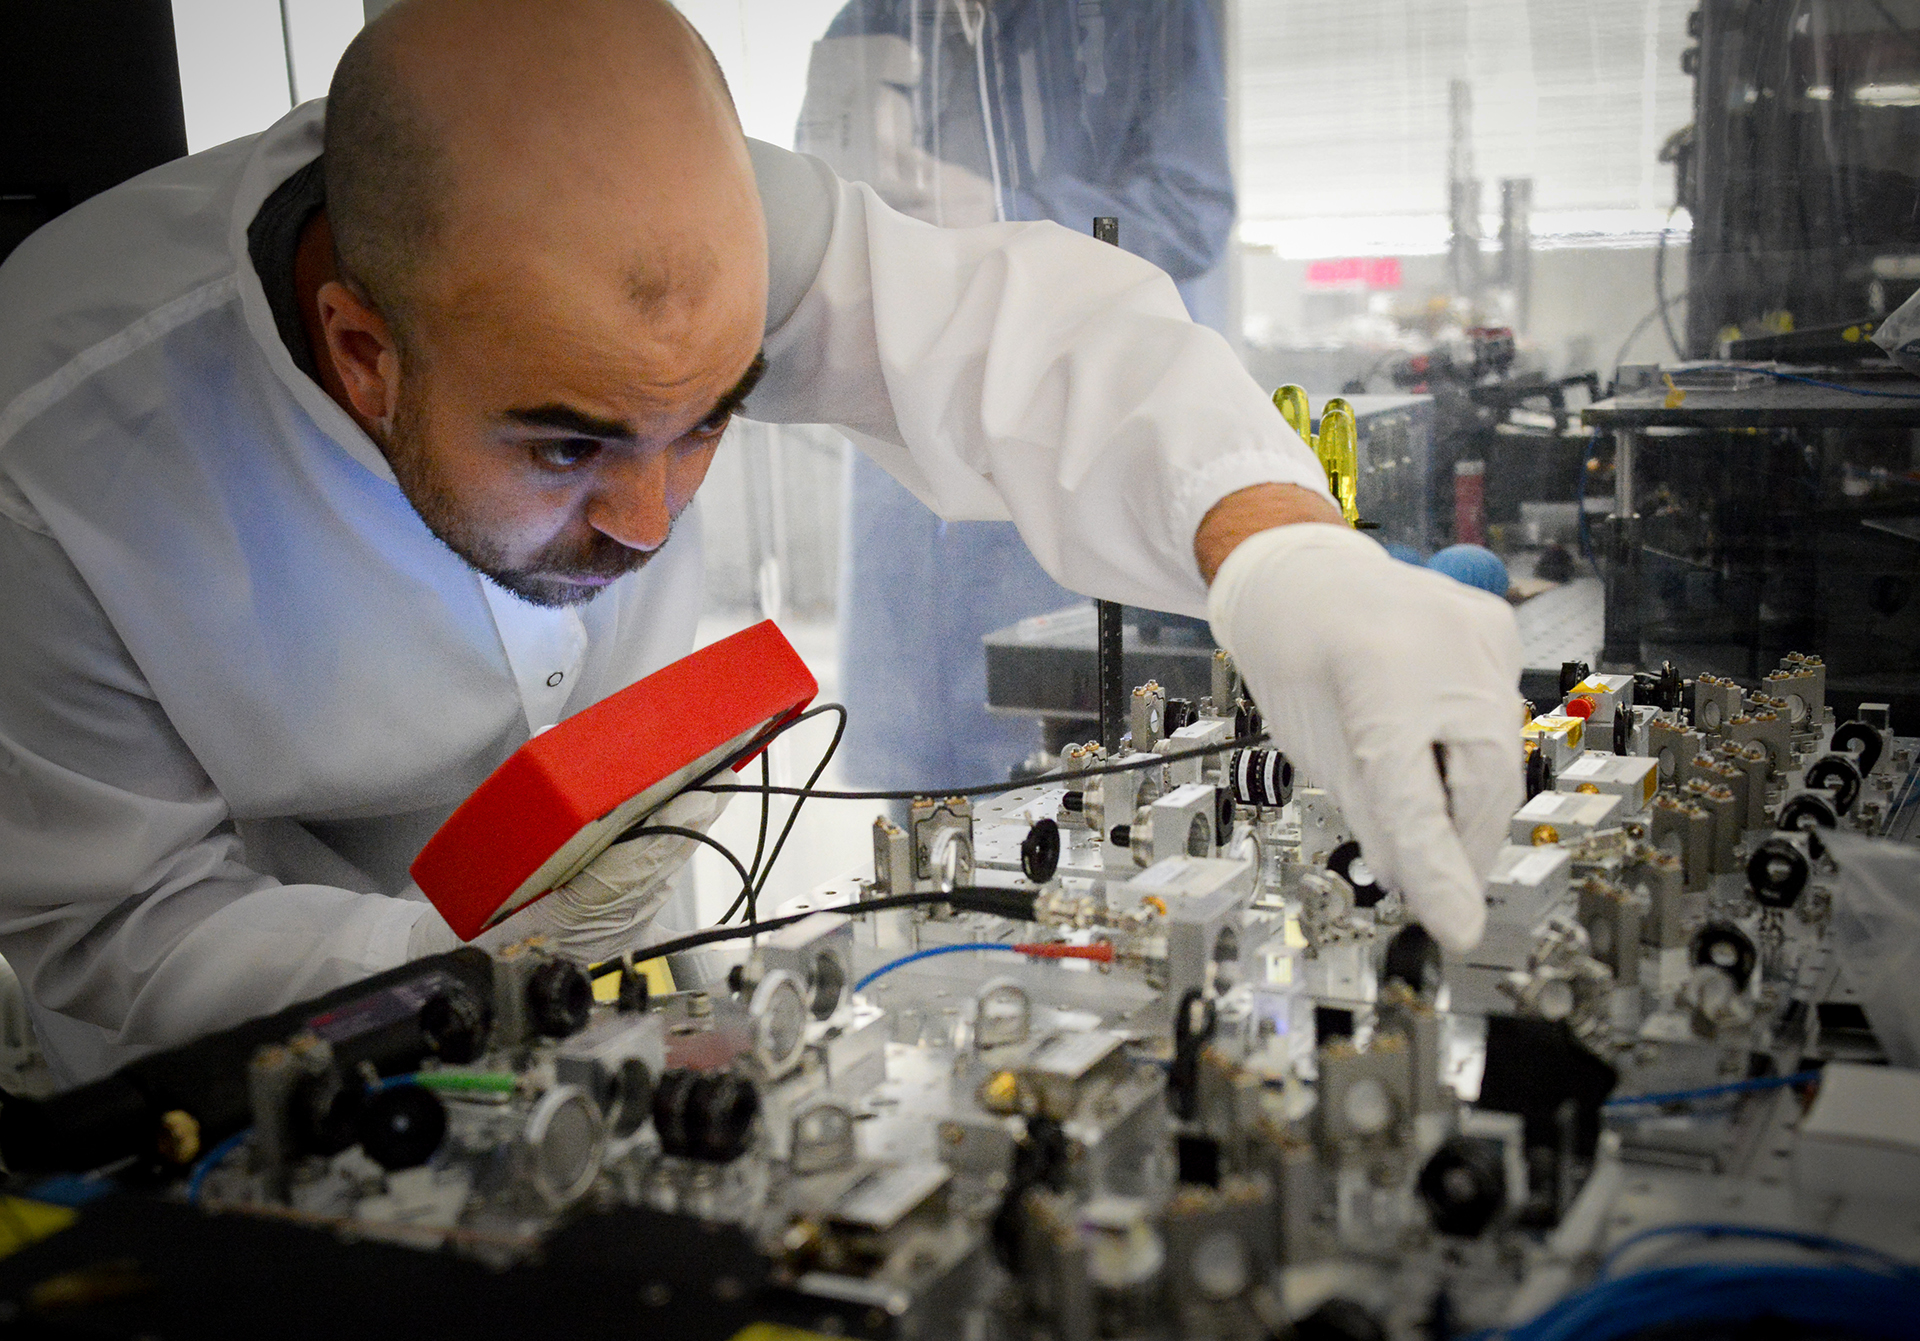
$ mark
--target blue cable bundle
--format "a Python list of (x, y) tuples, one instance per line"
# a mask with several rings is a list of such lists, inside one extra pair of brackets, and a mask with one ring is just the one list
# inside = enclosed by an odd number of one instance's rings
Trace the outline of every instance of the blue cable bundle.
[[(1871, 1249), (1820, 1235), (1737, 1225), (1675, 1224), (1636, 1234), (1619, 1245), (1601, 1268), (1601, 1279), (1588, 1289), (1566, 1299), (1525, 1324), (1492, 1335), (1504, 1341), (1616, 1341), (1659, 1329), (1780, 1319), (1842, 1336), (1899, 1340), (1912, 1337), (1920, 1309), (1920, 1269)], [(1608, 1274), (1623, 1254), (1648, 1239), (1678, 1235), (1746, 1238), (1781, 1242), (1838, 1254), (1852, 1260), (1830, 1264), (1704, 1262), (1652, 1268), (1617, 1277)]]

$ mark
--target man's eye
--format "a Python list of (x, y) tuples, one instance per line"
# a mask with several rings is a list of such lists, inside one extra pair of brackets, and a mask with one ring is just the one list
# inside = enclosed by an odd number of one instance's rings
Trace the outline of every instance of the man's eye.
[(689, 436), (706, 439), (718, 437), (729, 427), (732, 416), (731, 412), (716, 414), (701, 422), (690, 432)]
[(572, 470), (587, 462), (601, 450), (601, 444), (596, 440), (585, 438), (568, 438), (541, 441), (533, 445), (530, 450), (535, 464), (551, 470)]

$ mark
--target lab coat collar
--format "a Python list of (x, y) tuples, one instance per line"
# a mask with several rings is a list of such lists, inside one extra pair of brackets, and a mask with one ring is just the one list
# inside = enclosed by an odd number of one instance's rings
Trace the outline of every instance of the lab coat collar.
[(271, 370), (324, 434), (383, 481), (397, 483), (384, 454), (344, 409), (296, 365), (279, 332), (248, 248), (248, 229), (267, 198), (295, 172), (322, 154), (325, 99), (314, 99), (295, 108), (259, 136), (244, 167), (233, 200), (228, 239), (245, 324)]

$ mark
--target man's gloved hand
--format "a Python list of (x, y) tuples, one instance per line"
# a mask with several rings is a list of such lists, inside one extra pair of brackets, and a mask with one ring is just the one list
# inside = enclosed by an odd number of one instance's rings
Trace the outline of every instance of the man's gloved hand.
[[(1242, 541), (1222, 564), (1211, 587), (1208, 612), (1216, 639), (1232, 653), (1274, 742), (1311, 781), (1330, 790), (1351, 825), (1369, 866), (1382, 883), (1401, 892), (1412, 912), (1447, 949), (1459, 951), (1478, 942), (1485, 924), (1484, 882), (1523, 795), (1520, 734), (1523, 708), (1517, 689), (1522, 657), (1512, 613), (1501, 599), (1392, 558), (1376, 542), (1344, 526), (1300, 522), (1259, 532)], [(1435, 744), (1444, 748), (1446, 783), (1436, 766)]]
[[(539, 934), (557, 954), (585, 963), (608, 959), (636, 946), (644, 931), (670, 895), (672, 877), (691, 856), (697, 842), (682, 836), (649, 834), (609, 847), (571, 881), (477, 936), (471, 944), (492, 950)], [(672, 826), (706, 832), (724, 809), (731, 793), (683, 792), (646, 818), (644, 827)], [(414, 928), (409, 941), (409, 959), (444, 952), (461, 944), (436, 910), (429, 908)]]

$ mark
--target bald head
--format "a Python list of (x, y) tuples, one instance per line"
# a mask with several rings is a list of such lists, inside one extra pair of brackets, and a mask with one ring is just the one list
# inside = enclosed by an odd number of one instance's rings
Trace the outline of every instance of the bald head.
[(636, 303), (671, 300), (678, 285), (712, 269), (702, 233), (720, 216), (757, 205), (738, 121), (717, 63), (692, 27), (665, 0), (402, 0), (361, 31), (340, 60), (330, 90), (324, 142), (329, 216), (343, 269), (390, 318), (404, 324), (420, 301), (456, 298), (473, 280), (477, 250), (497, 260), (522, 259), (541, 247), (600, 246)]
[(766, 235), (751, 163), (723, 78), (700, 38), (665, 0), (402, 0), (359, 34), (336, 68), (325, 134), (327, 215), (340, 274), (317, 284), (312, 301), (322, 383), (383, 449), (401, 488), (432, 532), (471, 564), (528, 599), (550, 604), (578, 601), (657, 551), (700, 480), (729, 416), (752, 388), (766, 313)]

